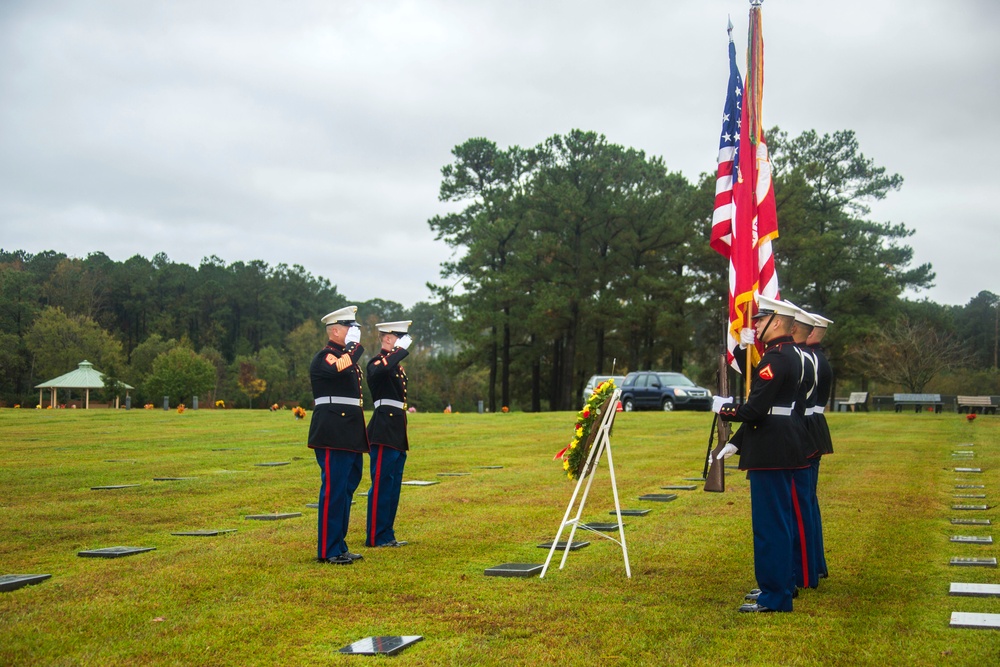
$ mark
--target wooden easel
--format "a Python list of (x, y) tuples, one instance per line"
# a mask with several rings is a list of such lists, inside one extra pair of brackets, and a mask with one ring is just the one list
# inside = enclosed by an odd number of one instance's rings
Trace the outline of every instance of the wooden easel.
[[(604, 405), (604, 413), (601, 417), (601, 422), (572, 496), (549, 552), (540, 575), (543, 579), (555, 552), (560, 538), (567, 525), (570, 529), (559, 568), (563, 569), (572, 546), (575, 533), (580, 524), (580, 520), (602, 455), (606, 452), (615, 506), (615, 513), (618, 529), (618, 539), (604, 533), (588, 528), (584, 529), (618, 544), (622, 550), (627, 577), (631, 577), (630, 566), (622, 522), (620, 503), (618, 494), (611, 450), (609, 433), (614, 421), (621, 390), (616, 388), (611, 397)], [(580, 497), (580, 491), (586, 479), (586, 484)], [(570, 518), (575, 505), (575, 515)]]

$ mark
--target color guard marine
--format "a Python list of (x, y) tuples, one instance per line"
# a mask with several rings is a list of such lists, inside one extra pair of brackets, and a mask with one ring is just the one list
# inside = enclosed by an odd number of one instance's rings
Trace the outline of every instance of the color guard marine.
[(347, 565), (361, 558), (360, 554), (350, 553), (345, 539), (349, 525), (351, 501), (362, 477), (363, 455), (369, 449), (362, 399), (362, 371), (357, 364), (364, 350), (360, 343), (360, 330), (355, 318), (357, 307), (349, 306), (330, 313), (322, 318), (329, 340), (325, 348), (315, 355), (310, 365), (310, 379), (315, 402), (309, 429), (308, 446), (313, 449), (321, 472), (321, 485), (318, 510), (318, 546), (317, 557), (320, 562)]
[(367, 365), (367, 381), (375, 405), (368, 427), (368, 439), (370, 443), (370, 462), (371, 488), (368, 499), (366, 547), (400, 547), (408, 543), (395, 540), (394, 525), (399, 501), (402, 479), (408, 448), (407, 423), (407, 376), (400, 363), (407, 355), (412, 339), (408, 333), (412, 320), (377, 323), (381, 350), (379, 354), (372, 358)]
[[(817, 384), (815, 404), (813, 414), (806, 416), (821, 454), (810, 461), (813, 472), (814, 496), (818, 485), (818, 476), (822, 456), (833, 453), (833, 447), (829, 429), (825, 416), (825, 407), (829, 402), (832, 384), (832, 369), (821, 344), (829, 326), (833, 321), (816, 313), (810, 313), (815, 325), (806, 342), (817, 361)], [(826, 578), (828, 574), (823, 536), (821, 514), (817, 499), (815, 522), (817, 569), (819, 578)]]
[(803, 443), (807, 437), (802, 418), (795, 408), (802, 372), (802, 362), (790, 335), (794, 314), (793, 308), (783, 302), (761, 296), (754, 323), (758, 339), (765, 343), (765, 351), (750, 380), (750, 393), (745, 403), (737, 404), (727, 398), (715, 397), (713, 408), (723, 420), (744, 423), (739, 431), (719, 454), (719, 459), (740, 453), (740, 469), (748, 471), (751, 493), (751, 514), (753, 527), (755, 572), (758, 588), (749, 595), (753, 601), (740, 607), (741, 612), (791, 611), (795, 587), (792, 532), (795, 522), (792, 495), (793, 470), (807, 468), (809, 463)]

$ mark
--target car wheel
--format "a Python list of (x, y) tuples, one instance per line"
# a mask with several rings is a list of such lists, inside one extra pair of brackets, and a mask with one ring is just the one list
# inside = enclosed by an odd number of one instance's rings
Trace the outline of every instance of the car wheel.
[(624, 412), (630, 412), (634, 410), (633, 402), (631, 398), (626, 398), (622, 403)]
[(672, 398), (666, 398), (663, 402), (662, 407), (663, 411), (668, 412), (674, 410), (674, 404)]

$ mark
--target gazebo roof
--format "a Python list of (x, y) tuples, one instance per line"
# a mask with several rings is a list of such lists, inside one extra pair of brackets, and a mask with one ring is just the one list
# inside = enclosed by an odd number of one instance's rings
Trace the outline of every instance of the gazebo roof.
[[(77, 369), (53, 379), (35, 386), (36, 389), (52, 388), (83, 389), (99, 389), (104, 387), (104, 374), (94, 369), (93, 364), (85, 360), (80, 362)], [(122, 383), (126, 389), (135, 389), (129, 385)]]

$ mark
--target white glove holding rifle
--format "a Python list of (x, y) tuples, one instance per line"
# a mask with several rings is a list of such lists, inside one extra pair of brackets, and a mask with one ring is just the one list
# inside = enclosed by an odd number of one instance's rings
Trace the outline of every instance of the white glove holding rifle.
[(733, 402), (732, 397), (727, 397), (713, 396), (712, 409), (714, 413), (718, 414), (723, 406)]
[(721, 460), (730, 458), (733, 454), (737, 453), (737, 447), (731, 443), (727, 443), (723, 449), (719, 453), (716, 457), (717, 460)]

